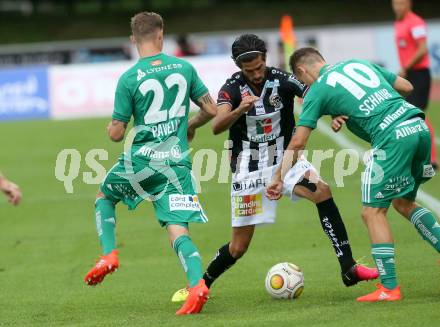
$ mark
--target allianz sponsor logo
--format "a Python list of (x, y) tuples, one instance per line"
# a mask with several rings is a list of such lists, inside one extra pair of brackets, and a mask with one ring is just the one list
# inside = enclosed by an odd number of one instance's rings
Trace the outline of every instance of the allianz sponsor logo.
[(406, 137), (423, 131), (428, 129), (425, 123), (423, 122), (421, 122), (421, 123), (414, 126), (405, 126), (398, 128), (395, 129), (395, 135), (396, 139), (398, 139)]
[(46, 112), (49, 106), (47, 99), (46, 99), (40, 95), (41, 91), (39, 81), (36, 75), (30, 74), (19, 80), (0, 84), (0, 114), (21, 113), (26, 113), (31, 111)]
[(136, 151), (134, 155), (137, 156), (144, 156), (148, 157), (152, 159), (167, 159), (172, 158), (179, 159), (182, 157), (182, 153), (181, 149), (179, 145), (175, 145), (168, 151), (159, 151), (152, 148), (147, 145), (143, 145), (140, 149)]
[(172, 195), (169, 195), (169, 206), (171, 211), (181, 210), (188, 211), (200, 211), (200, 206), (198, 198), (198, 196), (196, 195), (174, 194), (170, 194)]
[(395, 121), (405, 113), (409, 108), (405, 106), (401, 106), (392, 114), (387, 115), (383, 120), (383, 121), (380, 125), (381, 130), (383, 130), (393, 123)]

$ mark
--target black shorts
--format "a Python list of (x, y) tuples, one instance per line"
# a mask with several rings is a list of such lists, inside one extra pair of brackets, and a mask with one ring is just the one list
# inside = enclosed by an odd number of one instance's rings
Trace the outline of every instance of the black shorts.
[(410, 103), (424, 111), (427, 107), (428, 103), (431, 84), (431, 77), (429, 69), (421, 69), (419, 70), (409, 70), (406, 77), (412, 84), (414, 88), (413, 92), (408, 96), (406, 100)]

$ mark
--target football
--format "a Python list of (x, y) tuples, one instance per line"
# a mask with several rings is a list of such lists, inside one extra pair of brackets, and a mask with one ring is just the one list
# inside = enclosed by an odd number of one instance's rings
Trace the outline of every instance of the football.
[(268, 272), (266, 277), (265, 286), (267, 291), (273, 298), (280, 299), (293, 299), (297, 298), (301, 295), (304, 288), (304, 277), (303, 273), (299, 267), (291, 263), (285, 262), (283, 263), (279, 263), (273, 266)]

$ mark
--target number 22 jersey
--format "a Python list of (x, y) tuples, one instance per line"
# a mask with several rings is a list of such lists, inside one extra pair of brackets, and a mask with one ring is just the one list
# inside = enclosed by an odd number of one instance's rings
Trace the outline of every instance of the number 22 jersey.
[(200, 79), (192, 65), (181, 59), (160, 53), (154, 56), (142, 58), (121, 76), (118, 82), (115, 95), (113, 119), (128, 123), (133, 116), (134, 121), (133, 125), (136, 131), (130, 153), (125, 154), (131, 156), (130, 160), (139, 160), (144, 163), (153, 161), (167, 165), (183, 165), (191, 167), (190, 155), (181, 155), (188, 151), (187, 131), (190, 100), (195, 101), (209, 91)]

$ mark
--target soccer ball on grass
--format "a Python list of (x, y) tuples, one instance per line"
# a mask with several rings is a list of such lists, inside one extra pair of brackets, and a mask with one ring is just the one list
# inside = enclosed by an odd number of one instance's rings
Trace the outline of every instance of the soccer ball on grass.
[(303, 273), (299, 267), (291, 263), (285, 262), (283, 263), (279, 263), (275, 265), (271, 268), (267, 274), (265, 284), (267, 292), (274, 298), (279, 299), (293, 299), (297, 298), (301, 295), (304, 288), (304, 278)]

